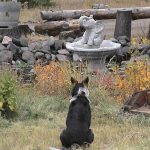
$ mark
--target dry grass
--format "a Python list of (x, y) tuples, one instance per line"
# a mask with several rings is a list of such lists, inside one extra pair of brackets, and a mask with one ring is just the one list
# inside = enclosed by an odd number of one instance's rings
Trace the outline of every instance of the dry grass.
[[(150, 144), (149, 142), (150, 138), (149, 132), (150, 128), (149, 126), (146, 126), (137, 124), (125, 123), (127, 124), (116, 123), (110, 118), (104, 122), (99, 119), (99, 123), (95, 123), (91, 126), (94, 131), (95, 135), (95, 139), (93, 144), (86, 150), (140, 150), (149, 150)], [(0, 130), (0, 138), (1, 140), (0, 145), (0, 149), (3, 150), (48, 150), (49, 146), (56, 147), (61, 147), (61, 143), (60, 142), (59, 137), (61, 130), (61, 129), (58, 125), (58, 127), (51, 128), (49, 124), (51, 124), (50, 121), (46, 120), (38, 120), (34, 126), (33, 123), (29, 123), (18, 122), (14, 124), (13, 124), (11, 128), (3, 129)]]
[[(111, 7), (141, 7), (148, 6), (150, 5), (150, 1), (148, 0), (104, 0), (98, 1), (100, 0), (56, 0), (56, 6), (52, 6), (54, 7), (48, 9), (51, 9), (56, 10), (73, 9), (84, 9), (91, 8), (92, 5), (96, 3), (103, 3), (109, 5)], [(29, 21), (36, 22), (41, 21), (40, 12), (42, 10), (46, 10), (46, 8), (37, 8), (29, 9), (25, 8), (21, 10), (20, 19), (21, 22), (25, 22)]]
[[(30, 110), (30, 114), (29, 118), (22, 120), (19, 119), (15, 121), (10, 123), (4, 119), (0, 118), (0, 150), (48, 150), (50, 146), (59, 148), (61, 145), (59, 138), (62, 129), (65, 128), (65, 120), (67, 113), (69, 104), (67, 100), (62, 97), (58, 97), (42, 96), (36, 91), (31, 87), (25, 88), (19, 88), (17, 92), (17, 100), (19, 109), (18, 112), (25, 110)], [(149, 150), (150, 145), (149, 141), (150, 137), (149, 133), (150, 127), (149, 128), (150, 119), (141, 115), (125, 117), (117, 114), (120, 107), (120, 105), (116, 103), (112, 97), (109, 97), (108, 92), (101, 88), (96, 89), (91, 87), (90, 89), (91, 93), (92, 107), (92, 124), (91, 128), (93, 129), (95, 135), (95, 139), (93, 144), (86, 150), (142, 150)], [(35, 118), (34, 114), (38, 114)]]
[(20, 22), (29, 22), (27, 21), (35, 22), (39, 22), (41, 20), (40, 13), (41, 9), (37, 8), (29, 9), (25, 8), (21, 10), (20, 17)]
[(146, 6), (150, 5), (150, 1), (146, 0), (100, 0), (102, 1), (98, 0), (56, 0), (56, 6), (60, 9), (82, 9), (91, 8), (92, 4), (99, 3), (101, 3), (109, 5), (111, 7), (125, 7), (140, 6)]

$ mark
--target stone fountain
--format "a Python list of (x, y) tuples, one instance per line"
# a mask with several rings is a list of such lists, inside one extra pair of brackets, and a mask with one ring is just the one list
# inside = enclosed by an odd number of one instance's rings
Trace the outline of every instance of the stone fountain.
[(88, 17), (86, 16), (81, 16), (79, 20), (80, 26), (84, 27), (85, 29), (85, 31), (82, 37), (79, 41), (71, 43), (66, 43), (66, 47), (67, 49), (75, 54), (79, 55), (83, 60), (87, 60), (88, 64), (88, 69), (89, 67), (90, 71), (94, 71), (101, 70), (105, 68), (105, 61), (107, 56), (114, 55), (119, 48), (120, 50), (121, 44), (115, 43), (110, 40), (104, 40), (103, 29), (104, 31), (104, 26), (101, 20), (97, 21), (96, 22), (93, 18), (93, 16)]

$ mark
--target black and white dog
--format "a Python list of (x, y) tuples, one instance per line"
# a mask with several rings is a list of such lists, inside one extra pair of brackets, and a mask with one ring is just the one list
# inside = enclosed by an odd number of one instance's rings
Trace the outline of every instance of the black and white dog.
[(87, 88), (89, 80), (88, 76), (86, 79), (84, 79), (81, 83), (77, 83), (79, 82), (73, 78), (71, 78), (71, 82), (73, 86), (73, 88), (71, 93), (72, 99), (71, 97), (69, 109), (66, 121), (66, 129), (61, 133), (60, 138), (62, 145), (65, 148), (70, 148), (73, 144), (77, 144), (81, 146), (87, 143), (89, 144), (93, 142), (94, 138), (94, 135), (91, 129), (90, 130), (91, 118), (91, 112), (89, 96), (89, 92)]

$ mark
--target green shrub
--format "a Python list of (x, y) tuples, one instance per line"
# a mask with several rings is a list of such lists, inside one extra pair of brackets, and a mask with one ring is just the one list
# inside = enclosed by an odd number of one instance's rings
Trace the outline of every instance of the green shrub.
[(6, 116), (4, 117), (9, 118), (12, 114), (12, 113), (16, 111), (16, 102), (15, 87), (15, 79), (13, 79), (13, 75), (11, 73), (7, 72), (3, 72), (3, 74), (1, 71), (0, 76), (0, 109), (2, 113), (2, 116)]

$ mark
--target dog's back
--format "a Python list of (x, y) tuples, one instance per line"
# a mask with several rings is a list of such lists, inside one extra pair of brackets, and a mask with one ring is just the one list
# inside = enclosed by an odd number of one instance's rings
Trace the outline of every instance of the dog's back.
[(91, 120), (91, 111), (89, 103), (89, 100), (83, 95), (79, 95), (81, 96), (78, 96), (76, 100), (72, 102), (71, 103), (69, 107), (69, 110), (66, 122), (67, 130), (69, 130), (69, 132), (79, 131), (80, 133), (87, 132), (90, 126)]

